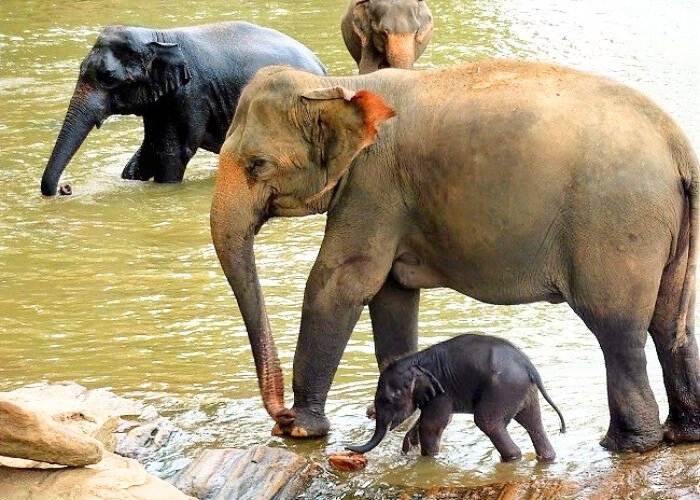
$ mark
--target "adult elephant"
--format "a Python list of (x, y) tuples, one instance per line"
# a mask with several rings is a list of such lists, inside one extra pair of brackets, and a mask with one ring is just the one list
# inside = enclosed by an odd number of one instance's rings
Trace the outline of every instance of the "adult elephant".
[(154, 177), (156, 182), (180, 182), (189, 161), (200, 147), (218, 154), (235, 109), (241, 90), (259, 68), (269, 65), (284, 64), (321, 75), (325, 74), (325, 69), (315, 55), (302, 44), (279, 32), (244, 22), (229, 22), (217, 24), (162, 30), (125, 26), (109, 26), (100, 33), (95, 44), (81, 64), (78, 81), (59, 135), (41, 181), (42, 195), (56, 195), (59, 178), (67, 165), (93, 127), (99, 127), (108, 116), (132, 114), (143, 116), (145, 140), (123, 170), (121, 178), (146, 181)]
[(431, 39), (433, 31), (433, 18), (425, 0), (350, 0), (347, 10), (341, 21), (341, 30), (344, 41), (349, 52), (358, 65), (360, 74), (370, 73), (379, 69), (390, 67), (404, 69), (412, 69), (414, 62), (421, 56)]
[[(698, 161), (686, 137), (672, 119), (644, 96), (609, 79), (549, 64), (487, 59), (450, 69), (416, 72), (391, 69), (359, 77), (329, 78), (278, 67), (261, 70), (245, 89), (222, 151), (211, 213), (212, 237), (219, 259), (238, 302), (250, 338), (265, 406), (281, 431), (292, 436), (321, 436), (330, 428), (324, 413), (326, 397), (346, 343), (365, 303), (384, 324), (374, 332), (377, 346), (415, 346), (418, 289), (446, 286), (488, 304), (567, 302), (599, 340), (607, 372), (610, 425), (602, 444), (611, 450), (649, 450), (663, 439), (657, 406), (648, 382), (644, 347), (649, 330), (660, 360), (670, 408), (665, 430), (667, 439), (676, 442), (700, 440), (700, 366), (693, 326), (698, 219)], [(294, 408), (284, 408), (282, 378), (254, 261), (253, 236), (269, 217), (298, 215), (328, 212), (325, 237), (306, 286), (293, 375)], [(377, 349), (381, 362), (390, 350)]]

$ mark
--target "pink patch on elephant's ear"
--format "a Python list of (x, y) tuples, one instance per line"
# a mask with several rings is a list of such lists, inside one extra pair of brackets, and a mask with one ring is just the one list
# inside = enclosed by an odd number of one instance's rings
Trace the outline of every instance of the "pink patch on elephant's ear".
[(386, 120), (396, 115), (395, 111), (389, 106), (385, 102), (380, 96), (371, 92), (364, 90), (359, 90), (352, 98), (352, 102), (356, 104), (363, 112), (365, 130), (364, 131), (365, 141), (373, 142), (377, 134), (379, 125)]

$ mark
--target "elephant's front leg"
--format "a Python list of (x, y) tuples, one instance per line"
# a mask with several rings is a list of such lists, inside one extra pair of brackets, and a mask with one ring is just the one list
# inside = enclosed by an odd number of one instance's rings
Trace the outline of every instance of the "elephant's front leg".
[(330, 424), (324, 413), (326, 398), (347, 342), (363, 308), (380, 289), (391, 265), (391, 256), (387, 260), (386, 251), (377, 258), (377, 252), (370, 249), (349, 249), (347, 243), (340, 241), (335, 245), (324, 240), (319, 257), (313, 268), (306, 287), (300, 333), (294, 358), (293, 381), (295, 422), (287, 428), (277, 429), (292, 437), (317, 437), (327, 434)]
[(182, 181), (184, 177), (185, 170), (189, 161), (195, 153), (197, 148), (197, 141), (188, 133), (184, 138), (179, 136), (175, 130), (165, 131), (160, 138), (154, 154), (157, 160), (154, 175), (154, 181), (158, 183), (178, 183)]
[[(150, 116), (144, 119), (145, 136), (144, 143), (141, 149), (142, 153), (149, 152), (139, 163), (144, 170), (144, 174), (154, 178), (156, 183), (178, 183), (182, 181), (188, 163), (196, 152), (201, 142), (205, 132), (204, 124), (207, 120), (201, 119), (191, 123), (187, 122), (188, 107), (180, 110), (180, 114), (170, 120), (162, 120)], [(177, 119), (184, 123), (176, 123)]]
[(404, 437), (402, 445), (402, 453), (407, 454), (420, 444), (420, 433), (419, 435), (420, 417), (409, 430)]
[(301, 329), (294, 358), (293, 381), (295, 421), (291, 429), (285, 429), (285, 433), (295, 437), (316, 437), (326, 435), (331, 426), (324, 412), (326, 398), (339, 363), (353, 329), (362, 311), (362, 304), (339, 304), (333, 294), (318, 292), (315, 298), (305, 302), (302, 314)]
[(127, 180), (134, 180), (147, 181), (154, 176), (155, 168), (155, 160), (152, 154), (151, 148), (144, 142), (139, 148), (126, 165), (121, 174), (121, 178)]

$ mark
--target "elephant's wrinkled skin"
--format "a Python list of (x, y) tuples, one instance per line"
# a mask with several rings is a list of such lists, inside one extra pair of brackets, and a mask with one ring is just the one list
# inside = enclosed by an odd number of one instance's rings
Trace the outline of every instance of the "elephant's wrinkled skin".
[[(448, 287), (487, 303), (567, 302), (595, 335), (604, 353), (611, 423), (602, 445), (615, 450), (649, 450), (663, 439), (658, 408), (648, 382), (644, 347), (649, 330), (662, 366), (670, 410), (666, 425), (666, 438), (675, 442), (700, 440), (700, 366), (693, 326), (696, 254), (698, 160), (679, 127), (651, 101), (632, 89), (605, 78), (544, 63), (487, 60), (447, 69), (417, 72), (389, 69), (358, 77), (320, 77), (285, 68), (262, 69), (245, 89), (222, 151), (211, 213), (212, 241), (237, 300), (251, 339), (265, 404), (281, 431), (293, 436), (325, 435), (330, 425), (324, 414), (326, 396), (350, 334), (365, 304), (382, 325), (374, 331), (380, 365), (415, 343), (419, 288)], [(253, 235), (269, 217), (315, 213), (328, 212), (325, 237), (307, 283), (294, 365), (294, 408), (284, 409), (281, 373), (253, 257)]]
[(276, 31), (243, 22), (230, 22), (218, 24), (163, 30), (124, 26), (111, 26), (104, 29), (81, 65), (78, 81), (59, 135), (43, 175), (41, 185), (42, 195), (55, 196), (60, 175), (94, 126), (99, 127), (108, 116), (118, 114), (134, 114), (144, 117), (144, 141), (123, 170), (121, 178), (144, 181), (154, 177), (156, 182), (181, 182), (188, 162), (200, 147), (218, 154), (234, 113), (241, 90), (257, 70), (266, 65), (286, 64), (318, 74), (325, 74), (325, 69), (313, 53), (302, 44)]
[(421, 56), (431, 39), (433, 31), (433, 18), (425, 0), (350, 0), (348, 8), (341, 21), (341, 31), (346, 47), (358, 65), (360, 74), (365, 74), (384, 68), (412, 69), (414, 62)]
[(439, 451), (441, 436), (453, 413), (473, 413), (476, 426), (487, 435), (499, 452), (504, 462), (521, 459), (521, 451), (511, 438), (506, 428), (513, 418), (526, 429), (534, 445), (539, 460), (548, 461), (555, 459), (555, 453), (542, 424), (538, 395), (538, 390), (557, 413), (561, 423), (560, 432), (566, 432), (564, 418), (545, 390), (539, 373), (526, 355), (512, 344), (502, 339), (485, 335), (465, 334), (437, 344), (427, 349), (392, 362), (381, 373), (375, 394), (376, 428), (373, 436), (365, 445), (348, 447), (352, 452), (365, 453), (375, 448), (388, 432), (408, 419), (419, 408), (420, 417), (404, 437), (403, 448), (405, 454), (420, 443), (422, 456), (435, 456)]

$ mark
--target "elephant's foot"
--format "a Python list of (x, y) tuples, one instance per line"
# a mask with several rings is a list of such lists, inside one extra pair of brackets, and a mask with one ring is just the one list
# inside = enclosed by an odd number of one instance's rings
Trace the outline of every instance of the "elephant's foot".
[(519, 450), (516, 452), (512, 452), (506, 455), (501, 455), (501, 462), (506, 463), (520, 461), (522, 458), (522, 454)]
[(285, 425), (275, 424), (272, 430), (272, 434), (276, 436), (286, 436), (294, 438), (316, 438), (326, 436), (330, 429), (330, 421), (322, 414), (314, 413), (302, 408), (298, 408), (294, 407), (295, 418), (293, 424)]
[(668, 418), (664, 426), (664, 439), (669, 442), (673, 443), (696, 442), (700, 441), (700, 415), (694, 417), (678, 418), (671, 419), (671, 417)]
[(137, 178), (137, 170), (136, 166), (130, 163), (125, 166), (125, 167), (122, 172), (121, 177), (122, 179), (127, 180), (136, 180)]
[(642, 432), (624, 432), (617, 430), (610, 429), (604, 438), (600, 441), (600, 445), (609, 450), (615, 452), (634, 452), (643, 453), (658, 447), (661, 444), (663, 436), (662, 429), (660, 428)]
[(130, 160), (124, 168), (120, 177), (125, 180), (132, 180), (147, 181), (154, 177), (154, 169), (152, 168), (146, 167), (140, 163), (139, 158), (140, 155), (138, 154)]
[(539, 462), (548, 463), (554, 462), (556, 458), (556, 454), (553, 450), (550, 452), (546, 452), (542, 454), (536, 454), (536, 457)]
[(367, 407), (366, 412), (366, 416), (370, 419), (376, 420), (376, 409), (374, 403), (372, 403)]

